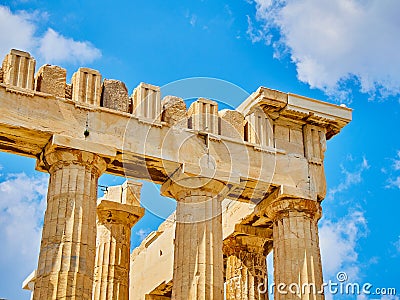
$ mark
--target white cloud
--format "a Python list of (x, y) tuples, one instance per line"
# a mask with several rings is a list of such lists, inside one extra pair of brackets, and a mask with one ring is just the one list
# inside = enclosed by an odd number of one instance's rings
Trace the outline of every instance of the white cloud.
[(8, 7), (0, 5), (0, 59), (6, 55), (12, 47), (22, 50), (28, 51), (36, 57), (42, 59), (47, 63), (69, 63), (80, 64), (89, 63), (101, 57), (101, 51), (95, 47), (88, 41), (75, 41), (74, 39), (66, 37), (52, 29), (48, 28), (42, 36), (38, 31), (37, 22), (46, 18), (47, 14), (37, 12), (29, 13), (25, 11), (12, 12)]
[[(386, 186), (386, 188), (396, 188), (400, 189), (400, 176), (398, 175), (393, 175), (392, 171), (390, 174), (391, 178), (388, 179), (388, 183)], [(400, 151), (397, 152), (397, 157), (393, 159), (393, 163), (392, 168), (394, 172), (396, 172), (400, 171)]]
[(367, 222), (362, 212), (358, 211), (354, 211), (336, 221), (324, 219), (321, 220), (319, 229), (320, 235), (321, 254), (324, 276), (327, 279), (331, 278), (336, 279), (336, 274), (343, 271), (347, 273), (349, 279), (353, 282), (359, 279), (359, 267), (357, 263), (358, 255), (356, 249), (357, 241), (362, 237), (364, 237), (367, 230)]
[(26, 14), (19, 12), (13, 14), (8, 7), (0, 6), (0, 51), (1, 59), (8, 53), (11, 48), (26, 49), (32, 50), (36, 46), (35, 39), (33, 38), (36, 31), (36, 27), (29, 19)]
[(394, 179), (390, 178), (388, 181), (388, 185), (385, 187), (390, 188), (396, 188), (400, 189), (400, 176), (395, 177)]
[(393, 167), (395, 171), (399, 171), (400, 169), (400, 151), (398, 151), (397, 154), (397, 158), (394, 159)]
[(381, 1), (377, 0), (360, 1), (356, 0), (255, 0), (257, 12), (256, 17), (262, 24), (263, 36), (274, 35), (273, 43), (278, 57), (285, 48), (291, 54), (291, 60), (296, 64), (298, 79), (314, 88), (322, 89), (328, 94), (348, 95), (343, 85), (350, 79), (356, 79), (360, 85), (361, 91), (382, 97), (400, 94), (400, 58), (398, 32), (400, 21), (397, 13), (400, 8), (400, 2), (396, 0)]
[(188, 10), (186, 10), (185, 14), (185, 18), (188, 19), (191, 26), (194, 27), (196, 26), (198, 18), (196, 14), (192, 13)]
[(139, 237), (140, 241), (140, 242), (144, 240), (149, 234), (152, 231), (148, 228), (144, 229), (142, 228), (135, 232), (135, 234)]
[(15, 291), (20, 290), (20, 285), (27, 275), (36, 268), (41, 236), (42, 224), (46, 202), (46, 197), (48, 177), (41, 174), (30, 178), (23, 173), (18, 174), (8, 174), (4, 181), (0, 182), (0, 240), (2, 246), (0, 260), (0, 273), (8, 275), (3, 277), (0, 283), (0, 290), (4, 290), (11, 289)]
[(86, 62), (90, 62), (101, 57), (101, 52), (90, 43), (88, 42), (84, 42), (74, 41), (73, 39), (65, 37), (53, 30), (54, 29), (49, 28), (43, 37), (40, 41), (39, 53), (43, 57), (46, 62), (56, 63), (57, 62), (70, 61), (70, 62), (82, 64)]
[(397, 252), (400, 254), (400, 235), (398, 239), (396, 242), (393, 243), (393, 244)]
[(333, 199), (336, 194), (344, 191), (349, 189), (352, 186), (361, 182), (362, 180), (362, 175), (365, 170), (369, 169), (369, 165), (367, 159), (364, 157), (362, 161), (356, 168), (353, 172), (349, 171), (342, 165), (341, 166), (342, 173), (344, 176), (344, 180), (341, 182), (335, 187), (329, 190), (326, 198), (329, 200)]
[(197, 21), (197, 16), (193, 14), (192, 14), (190, 18), (190, 21), (189, 21), (192, 26), (195, 26)]
[(258, 28), (255, 28), (255, 27), (250, 16), (247, 15), (247, 17), (248, 27), (246, 32), (253, 44), (254, 43), (255, 43), (265, 40), (267, 44), (270, 43), (272, 36), (266, 32)]

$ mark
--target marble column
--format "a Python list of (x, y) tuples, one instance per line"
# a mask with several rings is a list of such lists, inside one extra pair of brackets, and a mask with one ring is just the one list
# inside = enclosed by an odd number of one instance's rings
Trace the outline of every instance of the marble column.
[[(128, 300), (129, 296), (129, 279), (131, 228), (144, 214), (144, 209), (139, 205), (140, 196), (141, 183), (127, 182), (121, 186), (109, 187), (105, 194), (104, 198), (100, 199), (97, 208), (97, 236), (96, 259), (94, 275), (93, 298), (97, 300)], [(134, 191), (126, 191), (126, 189), (134, 189)], [(137, 199), (135, 195), (139, 195)]]
[(84, 151), (52, 148), (45, 150), (41, 158), (41, 163), (50, 174), (46, 209), (35, 285), (33, 299), (92, 299), (93, 275), (95, 258), (96, 236), (96, 209), (98, 178), (106, 170), (106, 161), (98, 155)]
[(321, 216), (321, 206), (317, 201), (304, 199), (292, 198), (286, 198), (277, 200), (271, 203), (267, 209), (267, 214), (273, 221), (273, 240), (274, 262), (274, 278), (275, 288), (274, 290), (275, 300), (308, 299), (321, 300), (325, 299), (322, 288), (323, 280), (317, 223)]
[(225, 241), (224, 248), (224, 252), (227, 257), (226, 268), (226, 300), (268, 300), (268, 285), (267, 272), (266, 257), (268, 253), (268, 246), (265, 239), (254, 236), (237, 236)]
[(162, 194), (177, 199), (175, 241), (174, 250), (174, 267), (172, 299), (205, 300), (211, 299), (218, 300), (223, 300), (223, 260), (222, 245), (223, 241), (222, 230), (222, 211), (221, 204), (224, 194), (221, 193), (225, 185), (219, 181), (196, 177), (177, 182), (169, 181), (162, 186)]

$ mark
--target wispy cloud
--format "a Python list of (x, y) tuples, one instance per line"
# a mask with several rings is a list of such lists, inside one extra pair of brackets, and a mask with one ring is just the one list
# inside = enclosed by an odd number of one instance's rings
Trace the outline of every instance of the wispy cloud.
[(189, 23), (193, 26), (195, 26), (196, 25), (197, 17), (196, 15), (192, 14), (190, 18), (190, 19)]
[(400, 176), (398, 176), (392, 179), (391, 177), (388, 181), (388, 183), (387, 187), (390, 188), (396, 188), (400, 189)]
[(140, 241), (140, 242), (144, 240), (149, 234), (152, 231), (148, 228), (142, 228), (135, 232), (135, 234), (139, 237)]
[(395, 171), (399, 171), (400, 169), (400, 151), (398, 151), (397, 154), (397, 158), (394, 159), (393, 167)]
[[(46, 202), (46, 197), (48, 177), (41, 174), (30, 178), (23, 173), (18, 174), (8, 174), (4, 181), (0, 182), (0, 239), (2, 246), (0, 261), (0, 273), (8, 275), (3, 277), (0, 283), (0, 290), (5, 290), (9, 289), (18, 290), (20, 289), (19, 283), (36, 267), (41, 235), (42, 223)], [(16, 282), (19, 286), (13, 286)]]
[(269, 31), (265, 31), (259, 28), (257, 28), (255, 27), (251, 18), (248, 14), (247, 16), (247, 19), (248, 27), (246, 32), (252, 43), (256, 43), (261, 41), (265, 41), (268, 45), (269, 44), (272, 37), (273, 36), (267, 32)]
[(336, 194), (347, 190), (354, 185), (358, 184), (358, 183), (362, 182), (362, 176), (363, 172), (369, 169), (370, 167), (366, 158), (364, 157), (363, 156), (362, 162), (356, 166), (356, 167), (354, 171), (350, 171), (347, 169), (342, 165), (339, 167), (341, 167), (341, 171), (344, 176), (343, 178), (344, 178), (342, 182), (340, 182), (337, 186), (333, 188), (328, 190), (327, 199), (328, 200), (330, 200), (334, 198)]
[(185, 17), (189, 22), (189, 24), (193, 27), (195, 27), (197, 23), (197, 19), (198, 19), (197, 15), (193, 13), (188, 10), (187, 9), (185, 13)]
[(326, 279), (333, 278), (340, 271), (345, 271), (352, 280), (357, 280), (360, 276), (359, 272), (358, 255), (356, 248), (357, 243), (360, 238), (364, 237), (367, 230), (367, 222), (362, 211), (355, 211), (344, 216), (336, 221), (325, 219), (321, 220), (319, 229), (320, 237), (321, 255), (324, 268), (324, 275)]
[(400, 254), (400, 236), (399, 236), (397, 241), (393, 243), (394, 246), (396, 251), (397, 251), (398, 254)]
[[(400, 8), (400, 2), (373, 0), (368, 1), (346, 0), (256, 0), (256, 18), (260, 24), (260, 38), (267, 37), (267, 41), (275, 47), (276, 56), (280, 56), (282, 49), (286, 49), (290, 54), (292, 62), (296, 65), (298, 79), (333, 96), (342, 97), (350, 96), (345, 83), (357, 81), (362, 92), (368, 93), (373, 97), (384, 97), (400, 94), (400, 69), (396, 66), (400, 65), (400, 54), (397, 50), (400, 46), (400, 39), (397, 38), (400, 22), (396, 13)], [(275, 36), (272, 42), (268, 40), (271, 35)], [(252, 40), (256, 40), (255, 36), (250, 36)]]
[(8, 53), (11, 48), (15, 48), (31, 52), (36, 57), (45, 60), (46, 63), (69, 63), (78, 64), (89, 63), (101, 57), (101, 51), (87, 41), (77, 41), (72, 38), (63, 36), (62, 34), (50, 28), (44, 31), (43, 35), (39, 33), (38, 22), (45, 20), (49, 16), (44, 12), (40, 12), (36, 11), (32, 13), (25, 11), (12, 12), (9, 7), (0, 5), (0, 57), (4, 57)]
[(389, 176), (388, 183), (386, 186), (386, 188), (396, 188), (400, 189), (400, 174), (397, 173), (400, 171), (400, 150), (399, 152), (398, 150), (397, 155), (392, 161), (391, 172), (389, 172)]

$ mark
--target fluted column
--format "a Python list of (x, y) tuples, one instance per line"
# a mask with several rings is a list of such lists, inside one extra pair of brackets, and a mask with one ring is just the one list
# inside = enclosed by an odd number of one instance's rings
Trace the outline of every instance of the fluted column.
[(238, 236), (225, 241), (224, 252), (227, 257), (226, 268), (226, 300), (268, 300), (268, 287), (267, 272), (266, 257), (268, 253), (264, 238), (244, 236), (242, 237)]
[(219, 300), (223, 299), (223, 263), (222, 244), (223, 240), (222, 233), (222, 213), (221, 202), (224, 196), (221, 192), (224, 188), (224, 184), (218, 181), (201, 178), (192, 178), (177, 182), (169, 182), (163, 185), (162, 190), (163, 194), (177, 199), (175, 240), (174, 251), (174, 267), (172, 299), (181, 300), (181, 299), (194, 300), (201, 299), (206, 300), (210, 299)]
[(321, 206), (317, 201), (311, 200), (292, 198), (286, 198), (277, 200), (271, 203), (266, 212), (273, 221), (274, 278), (275, 288), (274, 292), (275, 300), (307, 299), (321, 300), (325, 299), (322, 288), (323, 278), (322, 271), (317, 223), (321, 216)]
[[(139, 199), (136, 201), (127, 201), (126, 197), (123, 198), (122, 194), (115, 193), (117, 196), (122, 195), (116, 199), (106, 194), (104, 199), (100, 199), (97, 209), (97, 214), (98, 218), (97, 225), (97, 236), (96, 259), (94, 275), (93, 299), (98, 300), (128, 300), (129, 296), (129, 279), (131, 228), (144, 214), (144, 209), (139, 206)], [(141, 184), (136, 186), (139, 190), (140, 195)], [(120, 188), (120, 186), (115, 187), (111, 187), (108, 189)], [(124, 186), (129, 189), (129, 184)]]
[(33, 299), (37, 300), (48, 299), (92, 299), (93, 274), (95, 257), (96, 235), (96, 207), (98, 178), (106, 168), (106, 161), (97, 155), (87, 152), (75, 150), (66, 150), (48, 149), (42, 154), (41, 161), (50, 174), (50, 178), (47, 199), (47, 206), (45, 214), (36, 280), (35, 285)]

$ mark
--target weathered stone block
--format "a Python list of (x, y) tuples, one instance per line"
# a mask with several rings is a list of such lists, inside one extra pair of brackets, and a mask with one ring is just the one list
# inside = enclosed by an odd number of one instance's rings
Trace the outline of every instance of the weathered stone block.
[(273, 122), (270, 117), (266, 115), (262, 109), (256, 108), (248, 115), (246, 117), (247, 124), (245, 130), (245, 136), (247, 141), (254, 144), (258, 144), (265, 147), (274, 147), (274, 141)]
[(289, 142), (289, 127), (280, 125), (276, 125), (274, 135), (275, 133), (275, 139), (279, 139), (284, 140)]
[(79, 68), (78, 71), (73, 74), (72, 79), (72, 99), (73, 101), (85, 103), (97, 106), (100, 106), (101, 90), (101, 74), (97, 71), (92, 69), (86, 68)]
[(35, 77), (35, 90), (38, 91), (54, 95), (55, 96), (63, 98), (65, 97), (66, 89), (66, 69), (62, 68), (58, 66), (54, 66), (46, 64), (39, 69)]
[(315, 126), (307, 124), (303, 128), (305, 154), (309, 161), (318, 162), (322, 162), (326, 148), (326, 134), (325, 129)]
[(218, 106), (217, 102), (207, 99), (203, 98), (199, 98), (199, 99), (191, 104), (188, 111), (189, 122), (189, 128), (201, 131), (206, 131), (211, 133), (218, 134)]
[(134, 181), (128, 180), (119, 186), (108, 187), (104, 195), (104, 199), (121, 203), (122, 204), (133, 205), (140, 206), (140, 198), (142, 183)]
[(173, 96), (165, 96), (161, 103), (162, 107), (162, 120), (170, 125), (176, 125), (187, 126), (187, 114), (186, 105), (182, 98), (177, 97)]
[(2, 63), (3, 77), (3, 82), (7, 84), (15, 86), (21, 88), (33, 90), (34, 86), (34, 78), (35, 66), (36, 62), (34, 58), (27, 52), (22, 51), (14, 49), (12, 49), (9, 54), (8, 53)]
[(219, 118), (220, 116), (219, 122), (220, 126), (219, 127), (219, 131), (222, 136), (225, 136), (235, 138), (239, 138), (243, 139), (244, 135), (244, 117), (240, 112), (233, 110), (228, 110), (226, 109), (219, 112), (218, 111)]
[(3, 70), (0, 66), (0, 83), (3, 83)]
[(122, 82), (117, 80), (105, 79), (103, 82), (102, 89), (101, 106), (124, 112), (129, 112), (129, 100), (128, 91), (125, 84)]
[(66, 84), (65, 93), (65, 98), (68, 99), (72, 99), (72, 84)]
[(302, 136), (302, 132), (300, 128), (295, 128), (296, 125), (288, 122), (288, 123), (275, 124), (274, 130), (275, 142), (275, 147), (282, 150), (286, 151), (286, 153), (291, 154), (295, 154), (299, 156), (304, 156), (304, 150)]
[(153, 122), (159, 123), (161, 120), (161, 102), (160, 98), (161, 96), (160, 87), (148, 84), (142, 82), (134, 89), (132, 97), (132, 111), (135, 116), (146, 119)]

